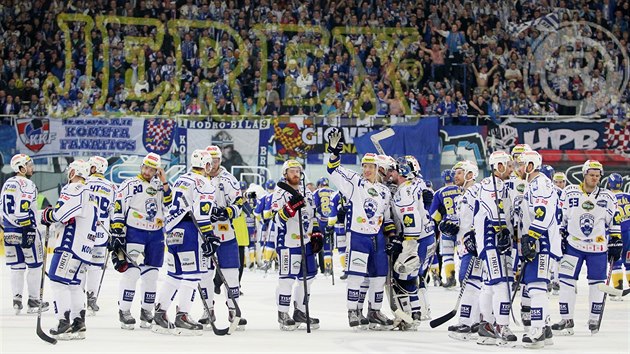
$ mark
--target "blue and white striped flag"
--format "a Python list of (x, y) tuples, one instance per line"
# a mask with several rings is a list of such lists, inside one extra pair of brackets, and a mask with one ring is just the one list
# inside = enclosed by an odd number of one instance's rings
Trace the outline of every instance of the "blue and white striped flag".
[(537, 19), (524, 22), (520, 23), (508, 22), (506, 28), (508, 32), (512, 37), (516, 37), (522, 32), (531, 27), (535, 28), (539, 31), (544, 32), (556, 31), (560, 25), (560, 18), (557, 13), (553, 12)]

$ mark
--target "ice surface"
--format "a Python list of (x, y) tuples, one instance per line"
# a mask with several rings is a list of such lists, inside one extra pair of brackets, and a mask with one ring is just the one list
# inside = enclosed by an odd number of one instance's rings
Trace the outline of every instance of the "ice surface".
[[(36, 315), (13, 315), (9, 269), (4, 264), (4, 258), (0, 256), (1, 300), (1, 353), (105, 353), (112, 354), (135, 353), (372, 353), (393, 353), (414, 352), (418, 353), (535, 352), (524, 348), (507, 348), (480, 346), (473, 342), (462, 342), (447, 338), (446, 327), (456, 321), (457, 317), (449, 323), (432, 330), (425, 321), (417, 332), (375, 332), (371, 331), (355, 332), (348, 327), (345, 294), (345, 282), (337, 278), (333, 287), (330, 278), (319, 274), (313, 284), (310, 308), (311, 314), (321, 319), (321, 328), (308, 335), (304, 329), (286, 333), (279, 330), (276, 320), (275, 292), (277, 277), (272, 271), (265, 277), (263, 272), (245, 270), (240, 305), (249, 323), (246, 330), (229, 336), (217, 337), (210, 331), (198, 337), (179, 337), (156, 334), (138, 327), (130, 332), (119, 328), (117, 310), (118, 274), (111, 267), (107, 271), (99, 300), (100, 310), (97, 315), (86, 319), (87, 340), (62, 342), (54, 346), (40, 340), (35, 333)], [(601, 331), (593, 337), (587, 329), (588, 289), (586, 279), (579, 281), (575, 320), (576, 324), (575, 335), (570, 337), (554, 337), (555, 344), (537, 352), (568, 353), (630, 353), (630, 296), (623, 302), (607, 301)], [(451, 310), (456, 301), (458, 292), (429, 286), (429, 296), (433, 319)], [(219, 327), (227, 327), (227, 311), (223, 304), (224, 295), (218, 295), (216, 307)], [(43, 314), (43, 326), (45, 331), (57, 324), (51, 310)], [(551, 296), (552, 323), (559, 320), (557, 296)], [(202, 314), (202, 304), (197, 300), (191, 314), (196, 320)], [(131, 311), (139, 322), (139, 295)], [(51, 290), (47, 280), (44, 298), (51, 302)], [(523, 333), (522, 327), (510, 326), (520, 339)], [(170, 319), (174, 319), (174, 303), (169, 312)], [(384, 312), (391, 316), (388, 305), (384, 303)]]

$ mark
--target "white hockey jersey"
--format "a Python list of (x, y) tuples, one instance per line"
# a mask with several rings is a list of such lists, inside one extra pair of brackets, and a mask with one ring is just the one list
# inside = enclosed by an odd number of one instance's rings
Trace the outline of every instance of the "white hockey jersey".
[(140, 175), (124, 180), (117, 190), (114, 208), (114, 214), (112, 223), (123, 223), (124, 225), (143, 230), (154, 231), (161, 229), (164, 225), (165, 211), (172, 200), (172, 195), (170, 189), (166, 194), (158, 178), (155, 178), (151, 181), (147, 181)]
[(37, 195), (38, 193), (35, 183), (26, 177), (16, 176), (9, 178), (4, 184), (0, 196), (2, 203), (2, 215), (3, 225), (5, 232), (10, 231), (18, 232), (18, 229), (25, 227), (36, 227), (36, 220), (35, 216)]
[(331, 172), (330, 162), (328, 167), (331, 181), (346, 198), (351, 203), (349, 222), (349, 230), (357, 233), (369, 235), (377, 235), (384, 223), (392, 221), (390, 206), (391, 193), (387, 187), (380, 183), (372, 183), (357, 173), (340, 166), (333, 168)]
[[(272, 196), (271, 209), (274, 216), (272, 220), (277, 231), (278, 243), (283, 242), (284, 246), (291, 248), (296, 247), (300, 247), (300, 227), (298, 214), (291, 218), (285, 219), (284, 213), (279, 212), (285, 205), (291, 197), (290, 193), (278, 187), (277, 186)], [(313, 194), (307, 189), (305, 196), (305, 206), (300, 211), (302, 218), (302, 232), (304, 236), (304, 244), (310, 242), (310, 237), (315, 226), (319, 227), (315, 213), (316, 210), (313, 198)], [(280, 240), (281, 236), (285, 239)]]
[(166, 219), (166, 225), (165, 230), (168, 235), (178, 224), (184, 218), (191, 212), (203, 233), (213, 229), (210, 217), (214, 206), (215, 194), (215, 189), (208, 178), (195, 171), (189, 171), (179, 177), (173, 186), (173, 200), (169, 208), (169, 212)]
[(561, 247), (561, 238), (558, 231), (557, 220), (558, 194), (551, 180), (543, 174), (540, 173), (530, 181), (525, 190), (521, 204), (521, 221), (523, 234), (528, 233), (537, 233), (541, 235), (547, 234), (549, 241), (550, 252), (553, 257), (558, 259), (562, 256)]
[[(217, 176), (210, 178), (210, 182), (215, 189), (215, 198), (214, 200), (217, 207), (232, 208), (234, 217), (237, 217), (241, 212), (241, 206), (244, 200), (241, 196), (240, 185), (237, 179), (222, 166)], [(215, 235), (221, 239), (221, 241), (228, 241), (236, 238), (231, 219), (225, 221), (217, 221), (214, 225), (214, 229)]]
[(474, 217), (479, 207), (478, 197), (481, 186), (481, 183), (476, 183), (469, 187), (460, 195), (454, 199), (456, 214), (460, 228), (456, 240), (457, 251), (460, 258), (468, 254), (469, 253), (463, 245), (463, 238), (466, 233), (470, 231), (474, 231)]
[(414, 239), (418, 240), (427, 237), (432, 237), (434, 234), (434, 223), (430, 220), (427, 209), (425, 210), (422, 198), (422, 188), (423, 184), (415, 180), (408, 180), (398, 186), (392, 201), (392, 208), (394, 212), (394, 217), (396, 224), (400, 226), (403, 236), (406, 240), (410, 239)]
[(98, 198), (85, 183), (79, 182), (77, 183), (70, 183), (63, 187), (59, 198), (54, 208), (52, 216), (54, 221), (62, 223), (63, 227), (56, 247), (69, 251), (82, 261), (90, 264), (92, 259), (92, 250), (95, 245), (97, 239), (96, 234), (100, 226), (97, 225), (98, 207)]
[(507, 186), (509, 198), (512, 202), (511, 215), (512, 225), (519, 238), (522, 233), (522, 225), (521, 221), (522, 215), (521, 204), (522, 206), (523, 195), (527, 186), (527, 182), (521, 178), (514, 174), (513, 173), (505, 183)]
[(582, 184), (567, 186), (564, 190), (562, 197), (562, 215), (563, 219), (561, 227), (565, 228), (569, 232), (568, 241), (571, 246), (581, 251), (593, 253), (607, 252), (608, 248), (608, 239), (610, 234), (620, 235), (620, 227), (619, 222), (615, 220), (614, 216), (617, 210), (617, 203), (616, 198), (612, 192), (606, 189), (596, 187), (594, 191), (588, 194), (584, 191)]
[(486, 229), (493, 226), (497, 232), (499, 225), (505, 225), (512, 234), (513, 232), (511, 216), (512, 214), (512, 202), (509, 195), (507, 185), (504, 181), (497, 177), (493, 180), (492, 176), (482, 179), (479, 183), (477, 199), (478, 203), (478, 210), (474, 217), (474, 225), (477, 249), (480, 256), (484, 246)]
[(110, 181), (104, 178), (103, 174), (94, 174), (87, 178), (86, 183), (97, 199), (98, 207), (98, 213), (97, 218), (102, 226), (97, 228), (95, 246), (101, 246), (107, 244), (108, 240), (107, 234), (105, 230), (110, 231), (110, 221), (113, 214), (114, 204), (116, 189), (115, 185)]

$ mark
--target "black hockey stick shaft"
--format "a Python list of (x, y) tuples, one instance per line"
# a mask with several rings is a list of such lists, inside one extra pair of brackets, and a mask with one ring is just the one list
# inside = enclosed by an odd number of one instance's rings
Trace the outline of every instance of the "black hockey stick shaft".
[[(601, 311), (599, 315), (597, 325), (597, 329), (596, 333), (599, 331), (603, 318), (604, 311), (607, 297), (608, 293), (604, 292), (604, 296), (603, 298)], [(609, 269), (606, 281), (606, 285), (609, 285), (610, 283), (613, 267), (614, 262), (611, 260), (608, 264)]]
[(331, 270), (332, 284), (334, 287), (335, 283), (334, 264), (334, 235), (335, 235), (334, 231), (328, 235), (329, 239), (330, 249), (331, 255), (330, 253)]
[(45, 272), (47, 256), (47, 252), (48, 244), (50, 233), (50, 226), (46, 226), (46, 232), (44, 245), (43, 252), (42, 269), (41, 276), (39, 294), (39, 304), (37, 320), (36, 332), (39, 338), (51, 344), (57, 344), (57, 339), (53, 338), (48, 335), (43, 331), (41, 323), (41, 319), (43, 300), (44, 287), (45, 279)]
[(452, 319), (456, 315), (460, 305), (462, 297), (464, 292), (473, 268), (475, 262), (479, 260), (474, 256), (470, 261), (463, 280), (462, 281), (461, 288), (458, 297), (457, 301), (452, 311), (440, 317), (435, 319), (430, 322), (430, 327), (435, 328), (447, 322)]
[[(311, 333), (310, 322), (309, 299), (308, 291), (307, 270), (306, 253), (306, 249), (304, 239), (304, 233), (302, 221), (302, 216), (301, 209), (298, 209), (298, 218), (300, 237), (301, 259), (302, 257), (301, 264), (302, 276), (304, 291), (305, 313), (306, 317), (307, 333)], [(301, 194), (292, 187), (286, 183), (282, 181), (277, 183), (278, 187), (288, 192), (293, 196), (299, 195)]]
[(106, 252), (106, 254), (104, 262), (102, 269), (101, 277), (99, 283), (99, 285), (97, 291), (95, 295), (95, 300), (99, 300), (98, 299), (102, 285), (107, 267), (108, 259), (109, 261), (110, 252)]
[(229, 328), (225, 328), (221, 329), (217, 328), (214, 322), (211, 317), (211, 312), (206, 300), (203, 295), (203, 292), (200, 283), (198, 283), (198, 291), (204, 308), (208, 314), (209, 318), (209, 322), (215, 335), (222, 336), (229, 334)]

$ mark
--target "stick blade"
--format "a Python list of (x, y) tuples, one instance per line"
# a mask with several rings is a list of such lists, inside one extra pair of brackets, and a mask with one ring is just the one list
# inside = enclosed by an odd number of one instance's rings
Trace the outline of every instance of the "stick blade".
[(447, 322), (451, 319), (457, 314), (457, 310), (452, 310), (452, 311), (443, 316), (433, 320), (429, 323), (431, 328), (435, 328)]
[(614, 288), (604, 283), (599, 283), (598, 285), (598, 289), (603, 292), (613, 296), (621, 296), (625, 295), (623, 290)]
[(395, 133), (393, 129), (392, 128), (388, 128), (384, 130), (370, 136), (370, 138), (373, 142), (378, 141), (380, 141), (388, 138), (394, 135)]
[(41, 317), (38, 317), (37, 324), (37, 328), (36, 332), (39, 338), (49, 343), (54, 345), (57, 344), (57, 339), (54, 338), (49, 336), (42, 330), (41, 323)]

